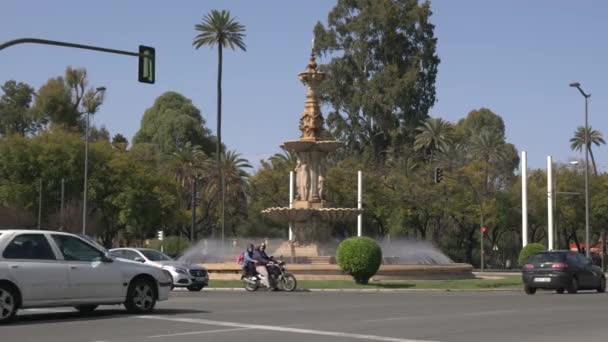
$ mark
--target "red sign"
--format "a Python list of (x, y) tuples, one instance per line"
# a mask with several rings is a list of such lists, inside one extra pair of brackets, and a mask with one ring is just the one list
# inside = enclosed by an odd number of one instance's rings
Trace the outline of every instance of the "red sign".
[(482, 233), (486, 233), (487, 232), (487, 228), (486, 227), (482, 227)]

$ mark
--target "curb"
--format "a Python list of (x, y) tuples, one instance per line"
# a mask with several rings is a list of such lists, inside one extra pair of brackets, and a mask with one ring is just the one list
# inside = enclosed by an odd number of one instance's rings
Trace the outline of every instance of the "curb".
[[(493, 288), (485, 289), (481, 288), (477, 289), (379, 289), (347, 289), (343, 288), (339, 289), (307, 289), (299, 288), (293, 292), (318, 292), (341, 293), (427, 293), (450, 292), (521, 292), (522, 288)], [(245, 288), (205, 288), (202, 292), (245, 292)], [(174, 289), (173, 292), (188, 292), (187, 289)], [(262, 292), (269, 292), (262, 288)]]

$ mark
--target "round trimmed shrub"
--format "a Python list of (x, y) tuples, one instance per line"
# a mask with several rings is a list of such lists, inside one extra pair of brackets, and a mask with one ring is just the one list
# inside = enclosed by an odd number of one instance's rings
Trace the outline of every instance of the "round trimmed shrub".
[(382, 250), (375, 240), (367, 237), (351, 237), (341, 242), (337, 250), (336, 255), (337, 263), (345, 273), (351, 275), (354, 279), (356, 283), (363, 284), (367, 284), (370, 278), (375, 275), (379, 268), (382, 260)]
[(529, 244), (528, 244), (521, 250), (520, 255), (518, 261), (519, 266), (521, 267), (526, 264), (529, 256), (545, 251), (546, 249), (544, 245), (539, 243), (531, 243)]

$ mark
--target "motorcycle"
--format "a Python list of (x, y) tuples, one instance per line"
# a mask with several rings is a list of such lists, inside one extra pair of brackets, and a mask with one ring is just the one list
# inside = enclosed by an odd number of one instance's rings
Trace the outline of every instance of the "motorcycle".
[[(297, 286), (297, 281), (295, 277), (292, 273), (288, 273), (286, 264), (282, 261), (279, 261), (267, 264), (268, 272), (270, 278), (270, 283), (276, 285), (277, 289), (289, 292), (291, 292), (295, 290)], [(244, 274), (241, 278), (245, 289), (250, 292), (256, 291), (261, 287), (266, 287), (263, 281), (263, 276), (257, 272), (254, 276), (247, 276)]]

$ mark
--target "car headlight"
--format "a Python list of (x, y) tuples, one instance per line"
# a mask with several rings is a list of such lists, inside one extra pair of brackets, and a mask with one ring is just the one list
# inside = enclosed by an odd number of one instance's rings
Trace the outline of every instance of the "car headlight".
[(175, 272), (181, 274), (187, 275), (188, 273), (186, 269), (174, 267), (175, 266), (167, 266), (166, 268)]

